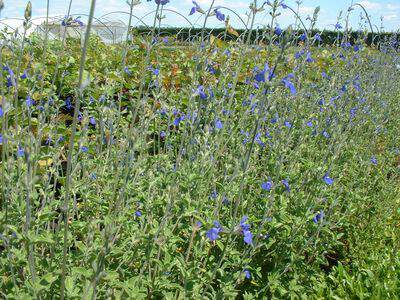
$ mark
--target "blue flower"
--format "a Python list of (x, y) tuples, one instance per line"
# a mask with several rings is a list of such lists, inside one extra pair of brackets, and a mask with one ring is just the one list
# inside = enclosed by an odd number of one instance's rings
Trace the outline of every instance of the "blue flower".
[(0, 105), (0, 117), (2, 117), (4, 113), (2, 108)]
[(251, 230), (245, 230), (247, 231), (243, 231), (244, 237), (244, 241), (247, 245), (251, 245), (253, 244), (252, 239), (253, 236), (251, 232), (249, 231)]
[(325, 129), (322, 133), (322, 135), (326, 138), (330, 138), (330, 135)]
[(219, 234), (222, 230), (222, 229), (218, 221), (214, 221), (214, 227), (213, 227), (209, 230), (206, 233), (207, 238), (211, 241), (214, 241), (218, 239), (219, 238)]
[(204, 86), (200, 85), (199, 87), (198, 85), (197, 92), (200, 97), (200, 99), (204, 100), (207, 99), (208, 95), (204, 92)]
[(65, 16), (61, 23), (62, 26), (66, 26), (69, 25), (69, 21), (67, 16)]
[(143, 214), (139, 211), (136, 211), (135, 214), (136, 217), (141, 217), (142, 215)]
[(7, 87), (10, 87), (14, 85), (14, 80), (13, 80), (15, 76), (14, 77), (14, 73), (13, 71), (10, 67), (6, 66), (3, 66), (3, 70), (7, 71), (9, 74), (9, 76), (7, 76)]
[(240, 222), (240, 226), (244, 237), (244, 242), (248, 245), (252, 245), (252, 238), (253, 236), (250, 230), (250, 224), (247, 223), (248, 219), (248, 217), (247, 216), (243, 216)]
[(353, 107), (355, 108), (350, 109), (350, 119), (352, 119), (356, 117), (356, 115), (358, 107)]
[(280, 25), (277, 25), (274, 30), (275, 35), (279, 36), (282, 35), (283, 31), (279, 26)]
[(306, 33), (304, 33), (300, 36), (299, 40), (300, 38), (300, 41), (304, 41), (308, 38), (307, 37)]
[(268, 64), (269, 63), (266, 63), (263, 70), (260, 72), (256, 74), (254, 78), (256, 82), (265, 82), (266, 78), (265, 77), (267, 71), (268, 73), (268, 80), (271, 81), (271, 79), (275, 77), (273, 70), (271, 70)]
[(174, 119), (173, 124), (174, 126), (178, 126), (182, 119), (181, 117), (178, 117)]
[(302, 50), (297, 52), (296, 52), (294, 56), (295, 56), (295, 59), (297, 59), (301, 58), (304, 53), (304, 50)]
[(193, 7), (192, 7), (189, 13), (189, 15), (193, 15), (197, 10), (197, 7), (195, 6)]
[(307, 52), (306, 57), (306, 61), (307, 63), (311, 63), (315, 61), (311, 56), (311, 52)]
[(96, 121), (94, 117), (90, 117), (89, 119), (89, 123), (92, 125), (96, 125)]
[(124, 72), (129, 76), (132, 76), (132, 73), (126, 65), (124, 68)]
[(229, 199), (225, 196), (223, 196), (222, 203), (222, 204), (227, 205), (231, 204), (230, 203)]
[(225, 19), (225, 15), (222, 13), (217, 9), (214, 10), (217, 20), (218, 19), (220, 21), (224, 21)]
[(265, 147), (265, 143), (263, 142), (261, 138), (261, 134), (259, 133), (257, 133), (254, 140), (255, 140), (256, 143), (262, 147)]
[(222, 112), (224, 115), (230, 115), (231, 112), (229, 111), (231, 110), (223, 109)]
[(79, 149), (81, 149), (81, 151), (85, 153), (88, 152), (88, 147), (84, 146), (83, 146)]
[(282, 79), (282, 82), (286, 88), (289, 88), (290, 92), (292, 95), (296, 95), (297, 92), (295, 87), (293, 83), (289, 80), (295, 76), (291, 73), (289, 75)]
[(266, 181), (268, 182), (264, 182), (261, 184), (261, 188), (266, 191), (270, 191), (272, 189), (272, 185), (273, 185), (271, 180)]
[(19, 144), (17, 152), (17, 157), (23, 157), (25, 154), (24, 150)]
[(225, 50), (224, 50), (223, 54), (229, 57), (231, 54), (231, 52), (227, 49)]
[(202, 227), (202, 222), (201, 221), (197, 221), (195, 224), (195, 227), (198, 229)]
[(248, 245), (253, 245), (253, 234), (249, 231), (251, 230), (245, 230), (247, 231), (243, 231), (243, 241)]
[(96, 173), (92, 172), (94, 173), (91, 173), (89, 177), (91, 178), (89, 179), (96, 180), (97, 178), (97, 177)]
[(242, 229), (242, 231), (248, 231), (250, 229), (250, 225), (248, 223), (247, 225), (248, 218), (247, 216), (243, 216), (240, 222), (240, 225)]
[(163, 140), (166, 136), (166, 135), (165, 131), (162, 131), (160, 132), (160, 136)]
[(209, 240), (210, 238), (210, 241), (214, 241), (218, 239), (219, 237), (220, 229), (218, 228), (213, 227), (212, 229), (211, 227), (211, 229), (207, 231), (206, 235)]
[(326, 173), (323, 177), (324, 182), (328, 185), (332, 185), (334, 182), (334, 181), (330, 176), (329, 178), (329, 173)]
[(335, 25), (335, 29), (340, 30), (338, 29), (342, 29), (342, 25), (340, 23), (336, 23)]
[(222, 129), (223, 127), (223, 122), (222, 124), (221, 120), (217, 119), (215, 122), (215, 127), (218, 129)]
[(250, 279), (251, 277), (250, 271), (246, 269), (244, 271), (245, 277), (246, 279)]
[(84, 23), (80, 20), (80, 16), (76, 18), (73, 20), (73, 21), (79, 25), (81, 27), (85, 26), (84, 25)]
[(242, 144), (246, 144), (248, 143), (250, 139), (249, 138), (249, 134), (250, 136), (249, 132), (245, 132), (242, 130), (241, 129), (241, 134), (245, 136), (242, 142)]
[(71, 97), (68, 97), (65, 101), (66, 108), (69, 110), (73, 108), (71, 101)]
[(5, 65), (2, 69), (5, 71), (7, 71), (10, 75), (10, 76), (14, 75), (13, 71), (12, 70), (9, 66)]
[(341, 44), (342, 47), (347, 50), (347, 49), (351, 47), (351, 43), (349, 42), (345, 42)]
[(321, 42), (322, 42), (322, 39), (319, 33), (316, 33), (314, 37), (315, 40)]
[(70, 26), (74, 23), (79, 25), (80, 27), (84, 26), (84, 23), (80, 20), (80, 16), (75, 18), (75, 19), (70, 18), (72, 17), (65, 16), (62, 21), (61, 24), (63, 26)]
[(217, 70), (211, 65), (209, 65), (208, 64), (207, 69), (211, 74), (215, 75), (217, 72)]
[(263, 72), (265, 71), (261, 72), (255, 75), (255, 81), (258, 82), (265, 82), (265, 72)]
[(291, 128), (294, 126), (288, 121), (285, 121), (284, 124), (286, 127)]
[(289, 7), (282, 1), (284, 0), (282, 0), (280, 4), (279, 4), (283, 9), (287, 9)]
[(3, 142), (3, 137), (0, 133), (0, 144), (4, 143)]
[(193, 15), (196, 11), (200, 13), (204, 13), (204, 12), (199, 5), (198, 5), (196, 1), (192, 1), (193, 5), (194, 5), (191, 9), (189, 15)]
[(321, 223), (324, 217), (325, 216), (323, 211), (320, 212), (318, 212), (313, 218), (313, 222), (316, 224), (318, 224), (319, 221), (321, 221)]
[(35, 101), (28, 95), (26, 99), (26, 104), (29, 108), (30, 107), (35, 104)]
[(287, 192), (290, 192), (290, 187), (289, 182), (285, 179), (281, 181), (283, 185), (284, 185)]
[(372, 157), (370, 160), (373, 165), (377, 165), (378, 163), (377, 159), (375, 158), (377, 157)]
[(27, 72), (26, 69), (20, 77), (21, 79), (25, 79), (29, 76), (27, 76)]
[(13, 79), (12, 81), (11, 76), (10, 78), (8, 75), (7, 80), (6, 86), (9, 87), (13, 86)]

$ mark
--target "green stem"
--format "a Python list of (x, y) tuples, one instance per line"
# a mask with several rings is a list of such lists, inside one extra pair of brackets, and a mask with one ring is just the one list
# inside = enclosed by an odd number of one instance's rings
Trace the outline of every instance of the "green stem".
[(84, 68), (87, 54), (87, 50), (89, 42), (90, 36), (90, 32), (92, 24), (94, 13), (95, 8), (96, 0), (92, 0), (91, 3), (88, 24), (86, 30), (84, 43), (80, 64), (78, 84), (78, 89), (74, 111), (73, 121), (72, 125), (71, 134), (69, 141), (67, 164), (66, 184), (65, 189), (65, 196), (63, 205), (62, 209), (64, 214), (63, 258), (62, 260), (61, 279), (61, 285), (60, 298), (63, 299), (65, 298), (65, 290), (66, 270), (67, 260), (68, 240), (69, 208), (71, 183), (72, 179), (72, 160), (74, 149), (74, 145), (76, 132), (81, 98), (83, 97), (83, 90), (82, 85)]

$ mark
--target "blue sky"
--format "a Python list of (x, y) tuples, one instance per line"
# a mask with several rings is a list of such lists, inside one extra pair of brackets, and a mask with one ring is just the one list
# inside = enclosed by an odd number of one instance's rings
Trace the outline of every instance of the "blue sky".
[[(373, 23), (379, 27), (381, 26), (381, 17), (383, 17), (383, 25), (386, 30), (392, 31), (400, 29), (400, 0), (362, 0), (358, 1), (344, 0), (303, 0), (300, 11), (301, 15), (304, 19), (311, 14), (316, 6), (320, 6), (321, 10), (318, 23), (318, 28), (332, 28), (332, 24), (336, 24), (337, 16), (341, 10), (346, 13), (347, 9), (352, 2), (357, 2), (363, 4), (369, 12)], [(4, 0), (5, 7), (1, 14), (1, 20), (9, 19), (5, 22), (13, 26), (19, 25), (20, 21), (11, 19), (10, 18), (22, 17), (27, 0)], [(202, 24), (203, 20), (201, 15), (197, 13), (191, 16), (187, 16), (192, 6), (192, 0), (172, 0), (164, 7), (176, 11), (187, 17), (190, 21), (198, 26)], [(97, 0), (96, 9), (96, 16), (100, 17), (105, 14), (117, 11), (123, 11), (128, 12), (129, 8), (125, 0)], [(229, 7), (239, 14), (243, 19), (246, 19), (246, 12), (251, 1), (253, 0), (216, 0), (214, 5)], [(46, 12), (46, 0), (31, 0), (33, 7), (33, 17), (36, 18), (35, 23), (41, 23)], [(50, 15), (55, 16), (66, 15), (68, 0), (50, 0)], [(188, 26), (189, 24), (180, 16), (174, 13), (166, 12), (162, 23), (167, 26)], [(90, 0), (73, 0), (72, 5), (72, 14), (87, 14), (89, 10)], [(134, 10), (136, 16), (143, 17), (154, 9), (156, 5), (154, 1), (150, 2), (142, 0), (142, 3), (136, 6)], [(282, 14), (277, 21), (283, 28), (295, 21), (289, 10), (282, 10)], [(355, 9), (351, 15), (351, 25), (354, 29), (359, 27), (361, 9)], [(256, 21), (257, 26), (262, 26), (269, 23), (270, 18), (266, 12), (261, 12)], [(239, 19), (231, 12), (224, 10), (220, 10), (230, 17), (232, 25), (237, 28), (241, 27)], [(107, 16), (107, 20), (121, 20), (126, 21), (126, 15), (122, 13), (114, 13)], [(222, 27), (225, 23), (217, 21), (213, 16), (207, 26), (214, 27)], [(202, 8), (206, 9), (212, 0), (197, 0)], [(296, 8), (295, 0), (285, 0), (286, 4)], [(152, 23), (152, 17), (150, 15), (142, 19), (148, 24)]]

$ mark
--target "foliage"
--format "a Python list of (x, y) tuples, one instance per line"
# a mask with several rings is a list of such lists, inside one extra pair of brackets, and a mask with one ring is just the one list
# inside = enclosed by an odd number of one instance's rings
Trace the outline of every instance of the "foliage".
[[(125, 43), (106, 45), (94, 34), (86, 45), (73, 38), (48, 39), (36, 34), (18, 36), (6, 31), (2, 32), (0, 57), (1, 127), (0, 295), (5, 298), (114, 298), (118, 299), (167, 298), (312, 298), (383, 298), (394, 299), (400, 295), (400, 261), (398, 255), (400, 243), (400, 124), (398, 120), (400, 89), (398, 44), (394, 38), (367, 48), (364, 34), (349, 42), (342, 38), (322, 47), (310, 29), (300, 43), (297, 31), (265, 31), (266, 43), (252, 44), (249, 31), (240, 34), (243, 38), (233, 41), (211, 34), (200, 35), (183, 43), (174, 36), (165, 37), (153, 30), (150, 36), (131, 35)], [(271, 5), (272, 29), (278, 9), (284, 9), (281, 2), (276, 1)], [(30, 17), (28, 13), (23, 30), (28, 30)], [(158, 10), (169, 1), (156, 1)], [(252, 14), (261, 12), (253, 7)]]

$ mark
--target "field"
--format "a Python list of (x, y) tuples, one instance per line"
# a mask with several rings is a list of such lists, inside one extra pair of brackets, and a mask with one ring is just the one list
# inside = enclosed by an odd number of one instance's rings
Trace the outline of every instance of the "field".
[[(62, 35), (57, 38), (28, 32), (32, 16), (29, 3), (25, 13), (25, 23), (18, 33), (6, 28), (0, 32), (0, 156), (0, 299), (11, 299), (287, 299), (400, 299), (400, 57), (398, 35), (374, 39), (370, 46), (365, 43), (369, 27), (349, 36), (345, 17), (335, 27), (336, 40), (325, 45), (314, 27), (319, 10), (311, 17), (310, 28), (289, 28), (282, 30), (273, 22), (279, 11), (286, 8), (281, 0), (262, 6), (271, 13), (272, 21), (258, 40), (252, 39), (252, 27), (240, 34), (227, 23), (226, 35), (214, 35), (206, 30), (184, 42), (175, 35), (163, 35), (157, 24), (157, 13), (149, 33), (139, 35), (133, 29), (122, 43), (107, 44), (90, 32), (94, 8), (83, 24), (80, 18), (65, 17), (60, 26), (85, 28), (82, 40)], [(227, 20), (220, 10), (203, 10), (194, 3), (194, 13)], [(155, 0), (157, 11), (168, 7), (168, 0)], [(248, 23), (261, 10), (251, 9)]]

